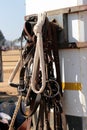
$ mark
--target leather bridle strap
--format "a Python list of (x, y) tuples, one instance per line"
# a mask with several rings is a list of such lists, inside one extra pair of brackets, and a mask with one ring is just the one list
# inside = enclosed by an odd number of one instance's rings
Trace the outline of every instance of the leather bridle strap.
[(27, 35), (29, 40), (33, 39), (32, 38), (32, 37), (28, 32), (24, 24), (24, 30)]

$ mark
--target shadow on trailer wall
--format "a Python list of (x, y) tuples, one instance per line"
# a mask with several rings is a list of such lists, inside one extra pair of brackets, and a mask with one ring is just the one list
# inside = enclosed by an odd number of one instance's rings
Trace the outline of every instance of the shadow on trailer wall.
[(66, 129), (71, 130), (82, 130), (83, 126), (82, 128), (82, 118), (80, 117), (72, 116), (66, 115), (66, 117), (68, 124), (68, 128)]

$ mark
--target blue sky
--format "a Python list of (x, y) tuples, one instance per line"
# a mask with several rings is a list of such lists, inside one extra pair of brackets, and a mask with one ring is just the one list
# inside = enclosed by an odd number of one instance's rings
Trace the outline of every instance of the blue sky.
[(7, 40), (14, 40), (16, 38), (20, 37), (22, 30), (24, 22), (25, 10), (25, 0), (0, 0), (0, 29), (4, 35)]

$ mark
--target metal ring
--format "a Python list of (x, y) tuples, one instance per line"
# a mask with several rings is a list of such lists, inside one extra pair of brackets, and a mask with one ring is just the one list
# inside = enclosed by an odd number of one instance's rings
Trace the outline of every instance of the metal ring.
[[(57, 89), (57, 92), (55, 94), (51, 95), (47, 95), (45, 92), (45, 90), (48, 90), (46, 88), (48, 87), (45, 88), (44, 92), (44, 96), (48, 98), (55, 98), (59, 93), (59, 85), (57, 81), (53, 79), (50, 79), (46, 81), (46, 83), (50, 82), (54, 82)], [(51, 87), (50, 89), (52, 90)], [(53, 89), (55, 89), (54, 87)]]

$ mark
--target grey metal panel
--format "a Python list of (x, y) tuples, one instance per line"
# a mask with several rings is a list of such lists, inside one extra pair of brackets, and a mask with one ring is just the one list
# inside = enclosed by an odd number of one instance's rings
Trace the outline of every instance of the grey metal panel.
[(83, 11), (85, 12), (81, 12), (70, 14), (68, 14), (68, 36), (69, 42), (86, 42), (87, 40), (87, 25), (86, 27), (87, 23), (87, 11)]
[(87, 4), (87, 0), (77, 0), (77, 3), (78, 5), (83, 4), (81, 5), (86, 4)]

